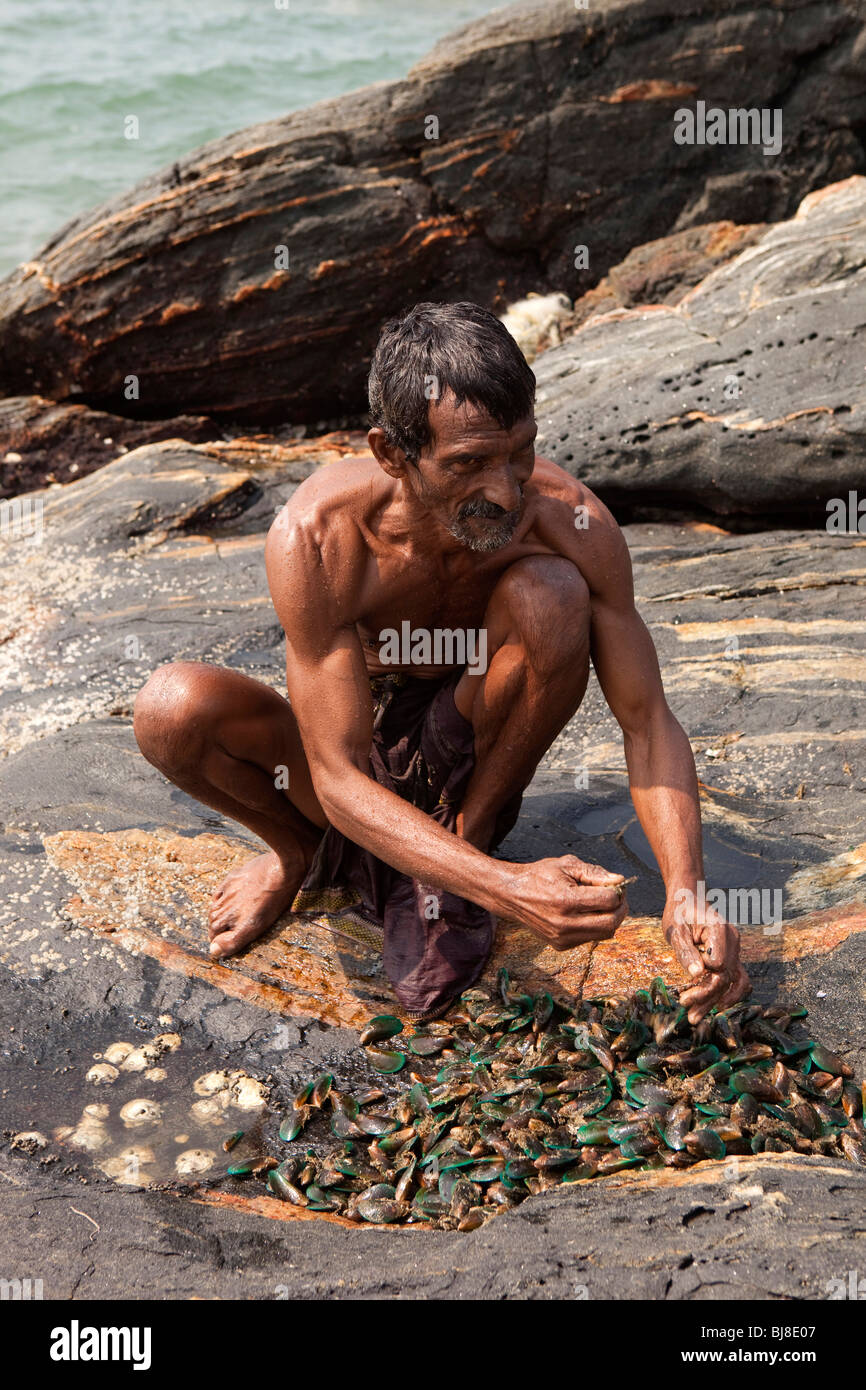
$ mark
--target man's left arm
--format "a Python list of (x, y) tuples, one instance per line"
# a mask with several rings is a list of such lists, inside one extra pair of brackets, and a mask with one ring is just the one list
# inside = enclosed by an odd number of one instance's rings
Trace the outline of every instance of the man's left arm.
[(698, 779), (689, 739), (667, 704), (654, 643), (635, 606), (631, 562), (624, 536), (606, 508), (600, 506), (588, 529), (598, 526), (590, 548), (599, 558), (589, 566), (592, 609), (591, 656), (605, 698), (622, 730), (632, 800), (641, 825), (659, 864), (667, 893), (662, 928), (684, 969), (695, 981), (681, 996), (693, 1025), (714, 1005), (722, 1009), (748, 994), (751, 986), (739, 960), (739, 932), (710, 907), (700, 909), (697, 884), (704, 878)]

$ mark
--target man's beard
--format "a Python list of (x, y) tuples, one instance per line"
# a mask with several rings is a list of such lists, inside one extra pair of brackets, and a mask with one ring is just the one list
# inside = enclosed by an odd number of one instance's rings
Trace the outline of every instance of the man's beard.
[[(482, 499), (478, 501), (465, 504), (460, 510), (456, 519), (447, 528), (452, 536), (473, 551), (484, 553), (494, 552), (506, 546), (512, 539), (521, 515), (520, 511), (506, 512), (497, 505)], [(496, 521), (500, 524), (485, 529), (484, 533), (478, 535), (467, 522), (473, 516)]]

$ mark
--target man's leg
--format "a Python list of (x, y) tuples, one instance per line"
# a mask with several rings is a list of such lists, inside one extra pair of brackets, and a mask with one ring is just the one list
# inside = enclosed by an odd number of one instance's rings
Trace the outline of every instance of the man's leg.
[[(211, 955), (230, 955), (263, 933), (290, 904), (308, 868), (327, 821), (315, 795), (295, 719), (289, 703), (272, 689), (238, 672), (194, 662), (179, 662), (158, 668), (138, 695), (134, 712), (134, 732), (143, 755), (177, 786), (203, 803), (253, 830), (271, 849), (231, 873), (214, 895), (210, 912)], [(289, 783), (285, 792), (276, 785), (279, 775)]]
[(543, 755), (582, 702), (588, 680), (590, 643), (590, 598), (588, 588), (578, 569), (568, 559), (552, 557), (528, 557), (514, 563), (501, 577), (491, 597), (485, 616), (488, 645), (488, 670), (482, 675), (463, 674), (455, 690), (456, 707), (474, 725), (476, 762), (457, 821), (457, 833), (481, 849), (488, 849), (498, 812), (528, 785)]

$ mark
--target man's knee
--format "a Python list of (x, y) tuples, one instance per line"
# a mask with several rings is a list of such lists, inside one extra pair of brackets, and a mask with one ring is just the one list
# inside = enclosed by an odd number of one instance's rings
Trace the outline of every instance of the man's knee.
[(209, 668), (202, 663), (190, 662), (172, 662), (156, 669), (136, 696), (133, 712), (133, 730), (141, 752), (150, 761), (159, 765), (176, 764), (180, 761), (193, 762), (200, 756), (201, 713), (205, 704), (210, 683)]
[(539, 664), (559, 670), (565, 657), (588, 653), (590, 617), (590, 594), (586, 582), (578, 569), (571, 561), (559, 556), (531, 556), (517, 561), (506, 570), (498, 582), (491, 601), (496, 619), (517, 632), (528, 651)]

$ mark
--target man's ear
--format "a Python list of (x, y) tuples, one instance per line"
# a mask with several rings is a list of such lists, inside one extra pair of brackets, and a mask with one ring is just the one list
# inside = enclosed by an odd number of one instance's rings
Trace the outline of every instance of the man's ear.
[(388, 440), (384, 430), (380, 427), (372, 427), (368, 433), (368, 446), (379, 464), (386, 473), (395, 478), (403, 477), (409, 469), (409, 463), (402, 449), (392, 444)]

